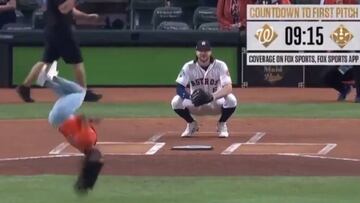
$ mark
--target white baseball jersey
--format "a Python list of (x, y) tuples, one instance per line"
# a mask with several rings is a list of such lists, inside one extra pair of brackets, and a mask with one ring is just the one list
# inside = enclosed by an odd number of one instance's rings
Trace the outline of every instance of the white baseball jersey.
[(212, 93), (216, 91), (224, 86), (232, 83), (230, 75), (226, 63), (220, 60), (215, 59), (210, 65), (206, 71), (202, 68), (200, 66), (197, 62), (191, 61), (187, 62), (183, 67), (176, 80), (176, 82), (186, 87), (186, 86), (190, 84), (190, 94), (192, 94), (195, 89), (201, 88), (207, 92)]

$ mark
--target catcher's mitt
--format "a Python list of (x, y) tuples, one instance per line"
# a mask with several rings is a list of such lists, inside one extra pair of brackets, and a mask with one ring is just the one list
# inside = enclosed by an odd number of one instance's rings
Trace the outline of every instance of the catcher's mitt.
[(197, 89), (192, 93), (191, 98), (191, 100), (195, 107), (196, 107), (209, 103), (214, 99), (212, 95), (211, 94), (206, 92), (202, 89)]

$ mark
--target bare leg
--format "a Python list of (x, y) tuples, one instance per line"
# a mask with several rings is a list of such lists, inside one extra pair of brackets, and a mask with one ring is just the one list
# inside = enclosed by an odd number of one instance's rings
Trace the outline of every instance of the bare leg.
[(32, 85), (32, 84), (37, 78), (39, 74), (39, 73), (44, 65), (46, 64), (42, 62), (37, 62), (32, 68), (28, 75), (27, 76), (23, 83), (24, 86), (29, 87)]
[[(74, 65), (74, 69), (75, 79), (77, 83), (81, 86), (86, 89), (87, 85), (86, 80), (86, 73), (85, 68), (83, 63), (79, 63)], [(90, 90), (87, 90), (86, 95), (84, 101), (91, 102), (96, 102), (102, 98), (102, 96), (101, 94), (97, 94)]]
[(32, 68), (31, 70), (24, 81), (23, 84), (18, 86), (16, 90), (16, 91), (20, 97), (24, 102), (33, 102), (35, 101), (31, 98), (30, 91), (30, 87), (32, 84), (37, 78), (42, 68), (45, 64), (44, 62), (37, 62)]
[(74, 67), (75, 78), (78, 84), (81, 86), (86, 88), (86, 75), (85, 68), (83, 63), (78, 63), (80, 64), (75, 64)]

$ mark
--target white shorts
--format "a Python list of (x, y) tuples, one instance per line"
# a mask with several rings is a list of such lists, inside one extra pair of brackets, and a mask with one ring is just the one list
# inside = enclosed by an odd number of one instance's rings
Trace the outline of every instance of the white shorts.
[(214, 101), (208, 104), (203, 105), (198, 107), (195, 107), (191, 101), (192, 100), (186, 99), (182, 99), (180, 96), (176, 95), (171, 101), (172, 109), (183, 109), (188, 108), (191, 114), (198, 115), (217, 115), (221, 114), (221, 109), (224, 108), (235, 108), (237, 105), (237, 101), (236, 97), (232, 94), (229, 94), (229, 95)]

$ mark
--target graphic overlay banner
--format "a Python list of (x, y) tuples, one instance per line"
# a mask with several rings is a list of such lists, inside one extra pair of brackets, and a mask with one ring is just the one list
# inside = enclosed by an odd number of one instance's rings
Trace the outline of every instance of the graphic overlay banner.
[(304, 65), (356, 65), (360, 64), (360, 53), (247, 53), (247, 64), (258, 65), (256, 66), (263, 65), (269, 66), (278, 65), (289, 65), (298, 66), (299, 64)]
[(259, 20), (266, 21), (272, 20), (291, 21), (289, 20), (296, 21), (321, 20), (349, 20), (360, 21), (360, 5), (303, 5), (281, 5), (247, 5), (247, 21)]
[(254, 22), (248, 23), (247, 30), (247, 51), (305, 51), (321, 50), (344, 51), (353, 51), (360, 50), (360, 26), (359, 22), (316, 22), (311, 22)]
[[(248, 5), (247, 40), (247, 65), (299, 65), (300, 62), (303, 65), (360, 65), (359, 61), (352, 58), (359, 55), (356, 52), (360, 50), (360, 29), (358, 28), (360, 21), (360, 6), (356, 5), (255, 5)], [(336, 56), (341, 56), (347, 58), (340, 60), (331, 60)], [(272, 56), (279, 60), (271, 60)], [(311, 60), (304, 60), (310, 56)], [(304, 50), (307, 53), (299, 53)], [(335, 50), (338, 54), (332, 54)], [(279, 53), (273, 53), (274, 51)], [(316, 53), (311, 52), (316, 51)]]

